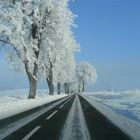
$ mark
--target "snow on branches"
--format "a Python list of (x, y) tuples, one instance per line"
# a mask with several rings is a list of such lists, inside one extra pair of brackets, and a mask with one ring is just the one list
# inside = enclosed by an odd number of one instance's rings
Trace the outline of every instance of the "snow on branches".
[[(76, 64), (74, 54), (80, 48), (76, 41), (73, 34), (72, 29), (74, 22), (75, 15), (71, 11), (69, 8), (69, 0), (5, 0), (7, 1), (0, 0), (0, 42), (7, 44), (10, 48), (8, 53), (7, 53), (14, 68), (18, 67), (26, 72), (29, 82), (30, 89), (29, 94), (29, 98), (35, 98), (37, 85), (38, 77), (40, 77), (47, 80), (51, 96), (54, 92), (54, 84), (59, 82), (59, 89), (61, 84), (67, 84), (75, 81), (76, 73)], [(78, 77), (82, 79), (85, 83), (90, 82), (95, 82), (96, 78), (96, 71), (88, 64), (84, 64), (79, 65), (78, 72)], [(82, 73), (83, 68), (87, 72)]]
[[(19, 68), (24, 69), (27, 74), (29, 81), (30, 85), (30, 89), (29, 98), (34, 98), (35, 96), (37, 83), (38, 75), (41, 76), (46, 77), (48, 81), (52, 79), (51, 83), (58, 82), (64, 83), (64, 81), (69, 80), (68, 74), (66, 74), (68, 70), (70, 71), (74, 71), (75, 63), (74, 57), (75, 49), (77, 45), (72, 33), (71, 30), (74, 20), (74, 15), (69, 9), (67, 0), (10, 0), (4, 1), (0, 0), (0, 35), (6, 36), (7, 40), (0, 40), (5, 43), (10, 44), (11, 48), (8, 53), (8, 55), (14, 67), (17, 63)], [(38, 73), (41, 71), (42, 75)], [(65, 68), (70, 68), (68, 69), (65, 70)]]
[(78, 83), (79, 85), (79, 92), (84, 92), (85, 88), (85, 84), (94, 84), (96, 82), (97, 78), (97, 74), (95, 69), (90, 63), (86, 62), (82, 61), (84, 62), (82, 62), (79, 64), (77, 66), (76, 70)]

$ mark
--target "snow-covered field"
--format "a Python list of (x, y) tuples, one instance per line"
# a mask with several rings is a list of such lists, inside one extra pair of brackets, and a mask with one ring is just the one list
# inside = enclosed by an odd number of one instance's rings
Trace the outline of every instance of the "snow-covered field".
[(133, 90), (131, 91), (118, 92), (110, 91), (112, 92), (105, 91), (95, 92), (85, 94), (88, 96), (84, 96), (93, 106), (101, 112), (110, 120), (120, 128), (127, 134), (131, 136), (133, 140), (140, 140), (140, 100), (140, 90)]
[(58, 95), (50, 96), (46, 90), (38, 90), (37, 93), (36, 99), (27, 99), (28, 95), (28, 90), (24, 89), (20, 90), (20, 89), (18, 90), (1, 91), (0, 92), (0, 119), (6, 118), (13, 115), (20, 113), (25, 111), (36, 107), (50, 102), (63, 97), (67, 95), (61, 94), (63, 95)]
[(112, 91), (110, 92), (105, 91), (97, 92), (93, 92), (92, 94), (90, 93), (91, 96), (89, 96), (93, 98), (97, 101), (105, 105), (110, 108), (117, 113), (122, 115), (133, 120), (138, 121), (136, 122), (140, 123), (140, 90), (130, 90), (132, 91), (116, 92)]

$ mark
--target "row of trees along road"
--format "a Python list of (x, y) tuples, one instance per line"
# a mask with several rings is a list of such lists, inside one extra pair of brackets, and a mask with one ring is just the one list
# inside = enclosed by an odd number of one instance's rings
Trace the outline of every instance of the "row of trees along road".
[[(48, 84), (49, 90), (49, 94), (52, 95), (54, 94), (54, 84), (58, 83), (57, 84), (58, 90), (58, 94), (62, 93), (61, 92), (61, 87), (64, 83), (65, 87), (65, 91), (67, 94), (71, 91), (76, 88), (73, 83), (78, 83), (78, 89), (80, 92), (81, 82), (83, 85), (83, 92), (85, 83), (96, 80), (96, 70), (87, 63), (89, 70), (85, 70), (82, 76), (80, 67), (84, 65), (82, 63), (76, 66), (74, 55), (79, 50), (79, 46), (76, 41), (73, 35), (72, 28), (74, 24), (74, 20), (75, 16), (70, 10), (68, 5), (69, 1), (67, 0), (5, 0), (0, 0), (0, 40), (1, 44), (8, 44), (9, 48), (7, 52), (6, 52), (8, 57), (12, 64), (13, 68), (26, 72), (29, 82), (29, 94), (28, 98), (35, 98), (36, 94), (37, 85), (37, 81), (42, 78), (46, 80)], [(93, 78), (95, 80), (88, 79), (85, 74), (88, 73), (87, 75)], [(83, 63), (86, 65), (86, 62)]]

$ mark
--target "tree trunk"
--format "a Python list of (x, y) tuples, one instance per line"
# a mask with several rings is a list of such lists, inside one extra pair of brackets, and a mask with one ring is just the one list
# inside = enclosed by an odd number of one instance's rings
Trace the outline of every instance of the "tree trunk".
[(25, 63), (25, 68), (28, 78), (30, 87), (29, 85), (29, 94), (28, 98), (31, 99), (35, 98), (36, 94), (37, 82), (37, 78), (36, 80), (37, 76), (36, 75), (32, 76), (34, 75), (30, 72), (28, 65), (28, 61), (26, 62)]
[(70, 88), (68, 83), (67, 86), (67, 94), (70, 94)]
[(65, 90), (65, 94), (69, 94), (69, 85), (70, 84), (66, 83), (64, 85)]
[(61, 93), (61, 85), (58, 81), (57, 88), (57, 94), (60, 95)]
[(67, 83), (65, 83), (64, 86), (65, 90), (65, 94), (68, 94), (67, 85)]
[(36, 94), (37, 82), (38, 81), (34, 78), (30, 78), (29, 82), (30, 84), (30, 89), (28, 98), (31, 99), (35, 98)]
[(67, 94), (67, 87), (66, 89), (67, 83), (64, 83), (64, 86), (65, 94)]
[(81, 87), (79, 82), (78, 85), (78, 93), (82, 92), (81, 91), (81, 88), (79, 87)]
[(83, 81), (82, 92), (83, 94), (85, 90), (85, 83)]
[[(54, 89), (53, 80), (49, 78), (47, 78), (47, 80), (49, 91), (49, 95), (54, 95)], [(49, 75), (49, 77), (50, 77), (50, 76)]]
[(52, 68), (52, 64), (50, 62), (50, 66), (49, 75), (47, 79), (47, 81), (49, 89), (49, 95), (54, 95), (54, 89), (53, 76)]

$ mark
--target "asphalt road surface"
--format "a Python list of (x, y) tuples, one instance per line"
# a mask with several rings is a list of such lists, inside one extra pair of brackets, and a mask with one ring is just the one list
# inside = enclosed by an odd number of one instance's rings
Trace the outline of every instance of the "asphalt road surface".
[(129, 140), (131, 139), (118, 128), (113, 124), (97, 110), (84, 99), (80, 96), (80, 100), (86, 122), (90, 135), (91, 139), (94, 140)]
[(71, 108), (72, 103), (74, 98), (74, 96), (71, 96), (70, 98), (64, 101), (60, 104), (54, 108), (48, 111), (30, 123), (24, 126), (16, 131), (7, 137), (3, 139), (5, 140), (39, 140), (57, 140), (61, 132), (61, 130), (64, 124), (68, 113), (70, 108)]
[(37, 118), (28, 124), (22, 127), (10, 135), (4, 138), (4, 140), (130, 140), (130, 138), (126, 135), (118, 128), (113, 124), (98, 111), (93, 107), (82, 97), (77, 95), (74, 95), (62, 102), (58, 105)]

